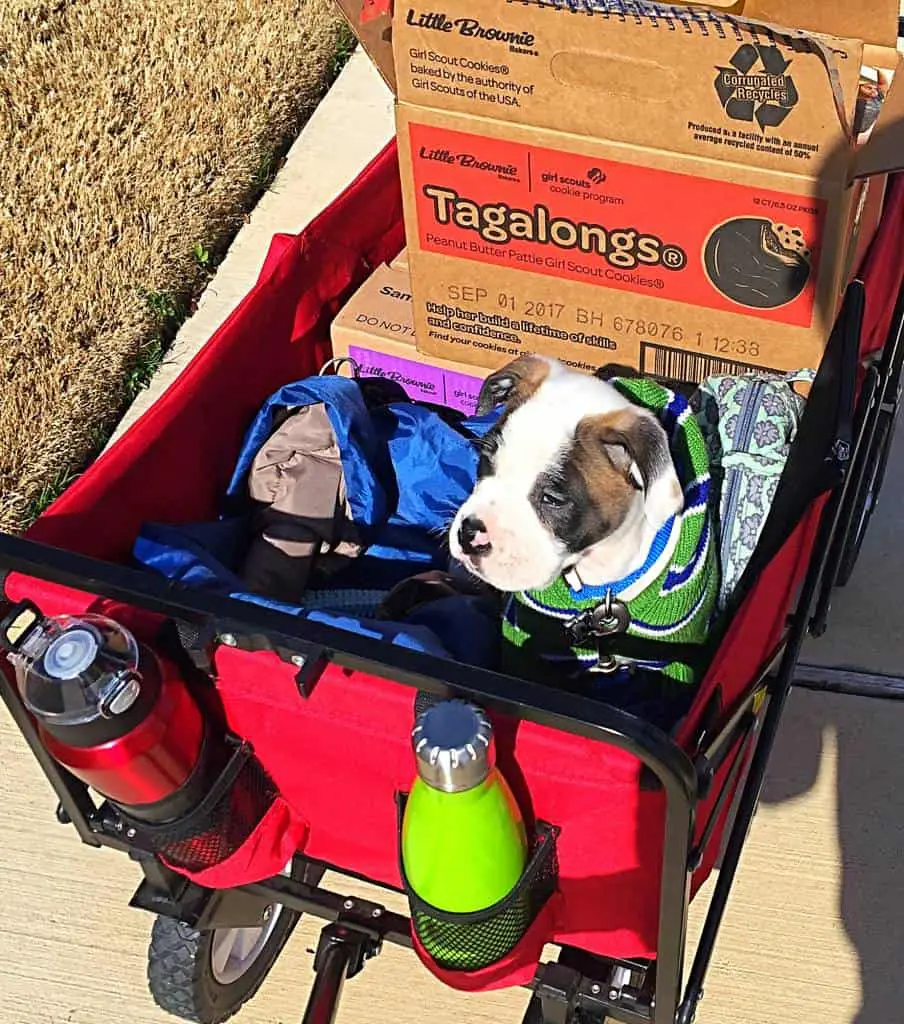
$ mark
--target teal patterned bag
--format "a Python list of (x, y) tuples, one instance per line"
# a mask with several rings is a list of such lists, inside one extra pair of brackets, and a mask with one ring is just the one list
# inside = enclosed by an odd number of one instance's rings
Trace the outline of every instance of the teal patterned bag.
[(794, 382), (812, 382), (815, 372), (804, 370), (782, 376), (765, 373), (740, 376), (712, 376), (704, 380), (691, 402), (709, 450), (713, 486), (712, 501), (721, 572), (718, 608), (725, 608), (755, 549), (774, 498), (790, 447), (796, 435), (806, 400), (793, 389)]

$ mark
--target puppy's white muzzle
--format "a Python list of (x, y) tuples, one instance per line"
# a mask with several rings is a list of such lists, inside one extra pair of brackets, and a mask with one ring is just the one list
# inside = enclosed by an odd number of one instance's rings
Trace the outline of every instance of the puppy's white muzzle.
[(475, 575), (499, 590), (510, 593), (547, 586), (563, 571), (567, 554), (561, 542), (541, 523), (526, 496), (519, 497), (506, 493), (500, 479), (490, 477), (479, 482), (473, 493), (458, 512), (450, 530), (450, 549), (452, 556)]

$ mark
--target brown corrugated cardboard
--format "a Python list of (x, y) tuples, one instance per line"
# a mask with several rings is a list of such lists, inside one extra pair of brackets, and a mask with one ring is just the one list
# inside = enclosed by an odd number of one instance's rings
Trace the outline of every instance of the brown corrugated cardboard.
[[(848, 38), (861, 39), (865, 42), (892, 48), (896, 46), (899, 9), (897, 0), (862, 0), (854, 4), (849, 0), (712, 0), (707, 4), (694, 4), (701, 9), (710, 8), (725, 13), (771, 24)], [(335, 0), (388, 85), (394, 89), (396, 79), (392, 46), (393, 0)], [(691, 6), (684, 0), (679, 0), (678, 6)], [(598, 9), (603, 5), (597, 0), (594, 6)]]
[(362, 46), (389, 87), (394, 93), (396, 88), (396, 78), (392, 51), (391, 32), (392, 19), (388, 8), (382, 13), (368, 17), (362, 17), (362, 0), (335, 0), (336, 4), (349, 24)]
[(377, 269), (342, 309), (331, 325), (333, 356), (353, 358), (363, 376), (379, 376), (394, 380), (401, 384), (411, 398), (443, 404), (469, 414), (475, 411), (482, 381), (487, 372), (471, 366), (418, 353), (415, 344), (409, 277), (407, 270), (384, 266)]
[(855, 3), (848, 0), (753, 0), (749, 3), (740, 3), (731, 8), (732, 13), (751, 19), (828, 35), (858, 39), (879, 45), (894, 48), (897, 40), (898, 0), (861, 0)]
[(868, 144), (859, 146), (855, 160), (855, 174), (859, 177), (881, 174), (900, 169), (904, 147), (904, 89), (899, 79), (897, 88), (888, 87), (888, 78), (896, 69), (900, 74), (902, 62), (894, 63), (894, 56), (887, 48), (868, 46), (864, 49), (864, 63), (876, 72), (876, 79), (885, 85), (880, 117), (869, 135)]
[[(734, 363), (789, 369), (818, 363), (852, 260), (851, 227), (861, 207), (860, 245), (872, 230), (851, 177), (904, 164), (903, 126), (891, 124), (904, 91), (891, 87), (874, 133), (855, 155), (851, 143), (861, 65), (866, 58), (863, 42), (792, 34), (774, 35), (734, 17), (649, 4), (622, 5), (632, 17), (611, 17), (614, 4), (600, 0), (580, 14), (539, 3), (507, 4), (492, 0), (449, 0), (438, 10), (399, 5), (392, 24), (399, 83), (398, 134), (419, 347), (427, 353), (498, 366), (519, 351), (542, 351), (587, 368), (611, 361), (633, 364), (648, 372), (692, 377)], [(868, 59), (897, 71), (897, 54), (867, 48)]]
[(404, 247), (394, 259), (390, 261), (390, 266), (395, 269), (407, 271), (409, 267), (408, 258), (407, 247)]
[(856, 209), (848, 269), (846, 279), (851, 280), (858, 275), (881, 218), (888, 179), (886, 175), (877, 175), (859, 183), (862, 190), (858, 196), (858, 204)]

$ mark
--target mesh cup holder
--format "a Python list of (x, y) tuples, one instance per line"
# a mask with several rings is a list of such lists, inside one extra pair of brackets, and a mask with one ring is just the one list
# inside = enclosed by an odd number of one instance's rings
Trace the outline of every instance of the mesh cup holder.
[[(556, 889), (558, 880), (557, 839), (560, 829), (539, 820), (535, 826), (531, 851), (526, 867), (515, 887), (491, 908), (468, 913), (450, 913), (434, 907), (418, 897), (409, 886), (401, 860), (401, 840), (399, 861), (403, 884), (408, 898), (414, 930), (423, 948), (440, 967), (447, 970), (477, 971), (496, 963), (510, 953), (526, 933)], [(399, 800), (399, 818), (400, 826), (404, 807), (404, 799)]]
[(189, 813), (173, 821), (162, 824), (149, 824), (122, 814), (130, 838), (136, 846), (158, 855), (171, 866), (190, 872), (198, 872), (220, 864), (235, 853), (247, 841), (277, 797), (277, 788), (255, 757), (249, 744), (230, 740), (231, 753), (199, 804)]

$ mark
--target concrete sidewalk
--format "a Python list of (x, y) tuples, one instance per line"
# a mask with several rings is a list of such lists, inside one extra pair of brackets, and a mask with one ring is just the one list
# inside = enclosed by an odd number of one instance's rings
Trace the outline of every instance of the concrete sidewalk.
[(830, 666), (890, 676), (904, 676), (904, 601), (901, 596), (904, 583), (904, 430), (899, 427), (890, 458), (880, 499), (865, 539), (854, 575), (849, 584), (834, 594), (828, 632), (821, 639), (807, 641), (801, 660), (817, 666)]

